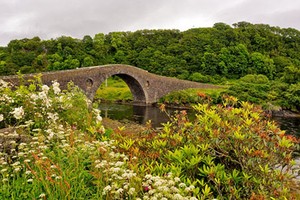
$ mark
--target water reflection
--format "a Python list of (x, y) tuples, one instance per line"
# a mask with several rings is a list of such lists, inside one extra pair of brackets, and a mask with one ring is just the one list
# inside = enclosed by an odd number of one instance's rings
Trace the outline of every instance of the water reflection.
[[(102, 116), (103, 116), (122, 121), (123, 120), (128, 120), (136, 122), (140, 124), (146, 124), (150, 119), (153, 127), (161, 127), (161, 123), (164, 123), (168, 121), (168, 117), (165, 113), (160, 111), (159, 108), (150, 106), (133, 105), (129, 105), (110, 103), (101, 103), (99, 108), (102, 112)], [(282, 130), (286, 130), (287, 133), (295, 135), (300, 138), (300, 118), (283, 118), (277, 117), (272, 120), (276, 121)], [(175, 109), (167, 108), (167, 112), (171, 114), (179, 109)], [(193, 114), (192, 111), (187, 112), (191, 115)]]
[(282, 130), (286, 130), (287, 133), (292, 134), (300, 138), (300, 117), (273, 117), (272, 119), (279, 125)]

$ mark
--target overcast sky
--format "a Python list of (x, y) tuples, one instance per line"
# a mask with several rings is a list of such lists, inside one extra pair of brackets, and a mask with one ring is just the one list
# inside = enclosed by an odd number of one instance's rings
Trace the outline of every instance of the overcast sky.
[(291, 27), (300, 30), (300, 0), (0, 0), (0, 46), (6, 46), (10, 40), (14, 39), (31, 38), (38, 35), (41, 39), (49, 39), (58, 37), (63, 35), (81, 38), (85, 35), (89, 35), (93, 37), (96, 33), (107, 33), (115, 31), (132, 31), (144, 29), (174, 29), (185, 30), (195, 27), (211, 27), (218, 22), (223, 22), (231, 25), (236, 22), (245, 21), (252, 23), (262, 23), (285, 28)]

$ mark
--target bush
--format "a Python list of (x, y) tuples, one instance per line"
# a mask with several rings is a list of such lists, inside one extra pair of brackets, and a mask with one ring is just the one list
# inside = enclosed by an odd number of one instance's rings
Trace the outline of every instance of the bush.
[(204, 83), (213, 83), (215, 82), (214, 78), (208, 75), (202, 75), (201, 73), (197, 72), (193, 73), (192, 75), (190, 75), (189, 79), (192, 81)]
[(130, 142), (135, 145), (127, 148), (121, 147), (129, 141), (129, 135), (118, 137), (121, 151), (140, 158), (140, 163), (148, 163), (151, 173), (164, 174), (170, 171), (188, 183), (192, 183), (196, 187), (192, 191), (197, 194), (198, 199), (296, 199), (299, 188), (299, 182), (295, 179), (295, 174), (299, 169), (299, 165), (295, 166), (293, 158), (293, 151), (298, 148), (297, 139), (284, 133), (272, 122), (265, 119), (261, 109), (245, 102), (238, 103), (236, 98), (228, 97), (223, 100), (223, 105), (211, 106), (207, 104), (199, 104), (194, 107), (197, 118), (193, 121), (189, 121), (185, 111), (176, 114), (168, 123), (164, 124), (163, 130), (153, 135), (137, 136), (131, 136)]
[(264, 75), (261, 74), (257, 75), (249, 74), (245, 76), (241, 78), (240, 77), (240, 81), (242, 81), (248, 83), (263, 84), (267, 84), (269, 83), (269, 79)]

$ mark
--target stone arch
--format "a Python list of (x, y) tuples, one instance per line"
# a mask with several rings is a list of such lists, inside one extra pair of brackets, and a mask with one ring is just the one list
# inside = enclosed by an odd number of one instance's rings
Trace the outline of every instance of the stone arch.
[(108, 78), (112, 76), (117, 76), (123, 80), (126, 83), (130, 90), (132, 94), (133, 98), (133, 102), (136, 103), (146, 103), (147, 101), (147, 94), (142, 85), (136, 78), (131, 75), (130, 75), (127, 73), (115, 73), (107, 77)]

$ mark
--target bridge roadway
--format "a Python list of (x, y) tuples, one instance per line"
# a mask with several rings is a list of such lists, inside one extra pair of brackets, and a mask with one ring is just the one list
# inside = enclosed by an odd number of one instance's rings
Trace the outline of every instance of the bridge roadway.
[[(72, 81), (76, 85), (83, 90), (89, 99), (93, 100), (95, 94), (100, 85), (108, 78), (115, 75), (124, 80), (130, 89), (133, 96), (133, 100), (135, 103), (152, 104), (157, 102), (162, 97), (171, 92), (191, 88), (218, 88), (218, 86), (177, 79), (153, 74), (139, 68), (127, 65), (119, 64), (112, 64), (110, 65), (96, 66), (67, 70), (47, 72), (42, 73), (42, 82), (47, 85), (51, 85), (53, 80), (58, 81), (63, 89), (67, 87), (68, 82)], [(19, 84), (18, 76), (14, 75), (15, 76), (0, 76), (0, 78), (15, 85)], [(25, 80), (32, 79), (36, 74), (28, 74), (23, 76)]]

